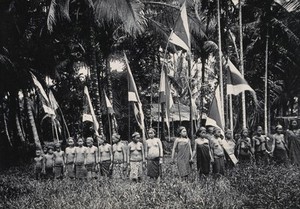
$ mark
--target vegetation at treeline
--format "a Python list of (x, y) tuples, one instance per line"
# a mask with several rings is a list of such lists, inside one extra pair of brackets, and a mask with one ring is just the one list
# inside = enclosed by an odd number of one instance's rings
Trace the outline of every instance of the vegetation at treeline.
[[(110, 66), (111, 60), (122, 60), (124, 51), (127, 55), (139, 91), (146, 117), (146, 126), (150, 125), (150, 102), (158, 102), (157, 93), (163, 54), (170, 33), (178, 17), (181, 0), (150, 1), (146, 0), (67, 0), (63, 1), (51, 0), (1, 0), (0, 5), (0, 131), (1, 159), (8, 159), (6, 163), (16, 162), (15, 156), (23, 156), (35, 147), (34, 143), (48, 141), (52, 132), (51, 124), (41, 108), (41, 102), (35, 91), (29, 71), (35, 74), (46, 90), (52, 90), (64, 114), (71, 136), (81, 132), (84, 128), (81, 121), (83, 86), (88, 85), (98, 121), (103, 122), (104, 132), (108, 127), (106, 110), (103, 104), (103, 89), (113, 102), (120, 133), (125, 140), (128, 135), (128, 117), (131, 117), (131, 131), (138, 129), (133, 114), (128, 115), (127, 88), (126, 73), (112, 72)], [(244, 0), (243, 5), (243, 42), (245, 70), (245, 76), (249, 83), (257, 93), (259, 104), (255, 107), (249, 95), (247, 104), (248, 124), (249, 128), (263, 122), (264, 86), (265, 47), (266, 37), (269, 37), (269, 48), (268, 52), (270, 116), (295, 114), (294, 107), (300, 86), (298, 69), (300, 62), (299, 56), (300, 18), (299, 9), (290, 12), (273, 0)], [(200, 78), (200, 94), (197, 101), (199, 111), (207, 112), (213, 87), (209, 82), (210, 77), (218, 77), (218, 65), (209, 66), (208, 61), (211, 56), (217, 60), (217, 0), (187, 0), (187, 9), (191, 34), (193, 60), (200, 60), (203, 70), (198, 72)], [(238, 67), (239, 40), (238, 8), (230, 1), (221, 1), (221, 15), (222, 53)], [(187, 67), (180, 57), (174, 67), (176, 74), (171, 79), (178, 93), (175, 100), (188, 105), (187, 87), (183, 85), (182, 77), (179, 72), (184, 72)], [(234, 97), (236, 130), (239, 130), (241, 114), (239, 97)], [(84, 80), (77, 72), (85, 65), (90, 71), (90, 77)], [(176, 47), (170, 44), (167, 55), (176, 53)], [(206, 96), (207, 104), (202, 101), (202, 96)], [(51, 78), (52, 84), (46, 83), (47, 78)], [(208, 75), (208, 70), (213, 73)], [(235, 38), (229, 34), (234, 34)]]
[(129, 180), (105, 179), (97, 179), (89, 181), (81, 180), (54, 180), (35, 181), (31, 166), (12, 167), (8, 170), (0, 173), (0, 207), (3, 208), (179, 208), (281, 208), (299, 208), (300, 197), (299, 190), (300, 182), (299, 169), (294, 167), (276, 167), (272, 166), (262, 167), (251, 166), (246, 168), (236, 168), (226, 174), (226, 176), (216, 180), (211, 176), (206, 179), (197, 180), (196, 173), (192, 174), (188, 182), (180, 180), (177, 174), (176, 166), (166, 162), (163, 166), (163, 177), (159, 183), (149, 179), (145, 179), (140, 183), (134, 183)]

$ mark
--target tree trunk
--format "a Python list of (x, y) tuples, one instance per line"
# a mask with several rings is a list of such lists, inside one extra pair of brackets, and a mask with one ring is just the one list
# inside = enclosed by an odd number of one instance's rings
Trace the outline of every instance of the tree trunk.
[(32, 108), (30, 103), (30, 99), (28, 98), (27, 91), (25, 90), (23, 90), (24, 98), (26, 105), (27, 114), (31, 128), (34, 141), (37, 150), (38, 149), (42, 149), (38, 134), (38, 133), (35, 122), (33, 112), (32, 113)]
[(21, 127), (19, 117), (17, 111), (15, 114), (15, 120), (16, 124), (17, 134), (23, 144), (25, 141), (25, 139), (22, 128)]
[(97, 66), (97, 51), (95, 41), (95, 32), (93, 26), (91, 26), (90, 29), (90, 34), (91, 54), (91, 86), (90, 84), (92, 91), (92, 100), (94, 104), (95, 112), (97, 120), (99, 124), (99, 129), (101, 130), (98, 130), (100, 135), (103, 133), (102, 118), (101, 109), (100, 90), (100, 71)]

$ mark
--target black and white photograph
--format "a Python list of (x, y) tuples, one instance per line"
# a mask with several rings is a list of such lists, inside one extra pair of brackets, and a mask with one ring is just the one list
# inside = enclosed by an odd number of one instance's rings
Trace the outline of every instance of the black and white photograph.
[(300, 208), (300, 0), (0, 0), (0, 208), (11, 209), (45, 208), (50, 209), (160, 209), (204, 208), (221, 209), (265, 209)]

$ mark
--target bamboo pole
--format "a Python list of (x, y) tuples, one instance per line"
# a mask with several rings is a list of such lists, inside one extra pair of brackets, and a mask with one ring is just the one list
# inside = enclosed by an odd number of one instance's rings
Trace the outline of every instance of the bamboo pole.
[(222, 51), (221, 34), (221, 22), (220, 5), (220, 0), (217, 0), (217, 7), (218, 25), (218, 46), (219, 62), (219, 66), (220, 74), (219, 79), (221, 102), (221, 114), (223, 114), (222, 116), (224, 116), (224, 99), (223, 84), (223, 78), (222, 61)]
[[(242, 75), (244, 76), (244, 70), (243, 53), (243, 36), (242, 19), (242, 1), (240, 0), (239, 3), (239, 24), (240, 42), (240, 70)], [(247, 124), (246, 113), (246, 104), (245, 91), (243, 91), (242, 94), (242, 112), (243, 124), (243, 128), (246, 128)]]
[[(269, 37), (268, 28), (267, 29), (266, 40), (265, 57), (265, 81), (264, 85), (265, 91), (264, 95), (265, 99), (264, 108), (264, 127), (265, 135), (269, 134), (268, 133), (268, 59)], [(268, 27), (268, 25), (266, 26)]]

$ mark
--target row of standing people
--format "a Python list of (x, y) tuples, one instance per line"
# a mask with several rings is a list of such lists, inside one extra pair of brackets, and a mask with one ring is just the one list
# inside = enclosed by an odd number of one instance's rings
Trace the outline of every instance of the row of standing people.
[[(300, 129), (296, 128), (298, 127), (297, 121), (293, 121), (291, 124), (291, 128), (284, 132), (282, 125), (277, 125), (274, 134), (267, 136), (263, 134), (263, 130), (261, 126), (258, 126), (253, 137), (249, 137), (249, 131), (247, 128), (243, 129), (241, 133), (235, 141), (232, 130), (226, 130), (224, 138), (221, 129), (214, 127), (201, 127), (196, 133), (196, 137), (192, 150), (192, 142), (188, 139), (185, 127), (179, 127), (179, 136), (175, 141), (173, 146), (172, 155), (173, 162), (177, 161), (178, 170), (181, 177), (186, 178), (192, 171), (192, 165), (196, 160), (197, 170), (199, 176), (207, 175), (211, 173), (224, 175), (226, 167), (230, 169), (237, 165), (242, 166), (253, 164), (264, 166), (270, 163), (274, 163), (277, 165), (291, 165), (289, 164), (300, 166)], [(174, 156), (177, 151), (177, 157)]]
[(68, 138), (68, 146), (63, 152), (59, 143), (55, 145), (55, 151), (53, 146), (48, 146), (44, 151), (38, 150), (36, 151), (35, 166), (34, 166), (36, 178), (39, 179), (43, 176), (47, 178), (61, 178), (65, 177), (81, 179), (85, 178), (89, 179), (98, 177), (98, 172), (102, 176), (117, 178), (125, 178), (126, 176), (135, 181), (139, 181), (143, 176), (146, 164), (149, 178), (158, 178), (160, 174), (160, 166), (162, 162), (163, 154), (163, 148), (160, 139), (154, 137), (155, 133), (154, 129), (149, 129), (148, 133), (149, 137), (144, 145), (141, 141), (140, 133), (135, 132), (132, 136), (132, 141), (128, 144), (120, 140), (120, 135), (116, 134), (112, 135), (113, 145), (110, 145), (102, 136), (98, 136), (96, 140), (98, 145), (98, 147), (94, 145), (94, 141), (92, 137), (88, 137), (86, 140), (86, 146), (85, 146), (82, 138), (77, 139), (77, 145), (76, 147), (73, 138)]
[[(196, 161), (197, 171), (200, 176), (207, 175), (211, 172), (211, 166), (213, 173), (224, 175), (225, 167), (232, 168), (239, 160), (239, 164), (245, 165), (249, 163), (266, 164), (272, 159), (278, 164), (283, 164), (287, 165), (290, 161), (293, 164), (300, 165), (300, 131), (297, 127), (297, 121), (292, 122), (291, 130), (287, 130), (285, 135), (281, 125), (276, 126), (276, 133), (268, 137), (262, 134), (262, 127), (258, 126), (254, 136), (250, 139), (248, 129), (243, 129), (238, 139), (234, 141), (232, 130), (227, 130), (223, 138), (221, 129), (212, 127), (205, 128), (201, 127), (197, 132), (197, 136), (193, 144), (193, 150), (191, 141), (187, 136), (187, 131), (185, 127), (181, 126), (178, 130), (179, 136), (174, 141), (171, 158), (173, 163), (177, 162), (178, 174), (185, 179), (192, 171), (192, 163)], [(132, 136), (132, 141), (128, 144), (121, 141), (119, 134), (112, 134), (113, 145), (111, 145), (101, 138), (97, 138), (98, 147), (93, 145), (93, 138), (89, 137), (86, 140), (87, 147), (83, 146), (83, 141), (80, 137), (77, 142), (78, 146), (74, 147), (74, 140), (70, 138), (65, 152), (60, 149), (60, 144), (56, 145), (56, 152), (50, 145), (46, 154), (41, 155), (41, 151), (37, 150), (36, 165), (35, 166), (38, 179), (40, 174), (45, 173), (56, 178), (60, 178), (65, 174), (71, 178), (95, 178), (99, 170), (101, 175), (116, 178), (123, 178), (128, 175), (131, 180), (141, 180), (146, 166), (147, 168), (147, 175), (152, 178), (158, 178), (161, 174), (161, 165), (163, 161), (163, 147), (160, 139), (155, 137), (155, 130), (151, 128), (148, 132), (149, 139), (143, 142), (139, 133), (135, 132)]]

